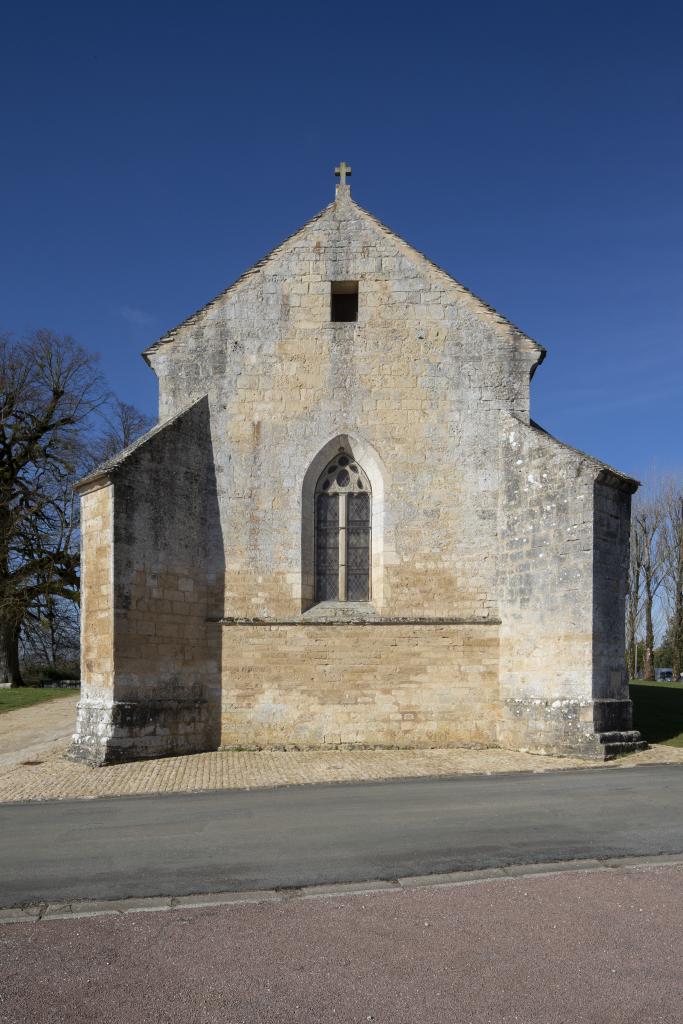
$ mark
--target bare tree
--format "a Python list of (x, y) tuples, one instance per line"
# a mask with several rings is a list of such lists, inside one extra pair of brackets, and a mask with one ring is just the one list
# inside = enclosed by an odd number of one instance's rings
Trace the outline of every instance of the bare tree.
[[(24, 658), (54, 668), (65, 661), (77, 660), (79, 645), (79, 581), (76, 575), (75, 586), (55, 586), (55, 570), (52, 558), (43, 558), (36, 569), (31, 603), (27, 607), (20, 638), (20, 648)], [(62, 550), (71, 552), (76, 559), (74, 576), (78, 568), (79, 512), (78, 501), (73, 489), (73, 479), (65, 476), (51, 496), (49, 520), (45, 515), (27, 521), (26, 532), (32, 551), (46, 554)]]
[(70, 337), (61, 338), (43, 329), (20, 341), (0, 337), (0, 684), (22, 685), (19, 657), (20, 628), (40, 600), (49, 597), (74, 601), (79, 597), (76, 505), (71, 490), (73, 480), (86, 463), (85, 432), (107, 400), (109, 394), (97, 368), (97, 357), (87, 353)]
[(124, 402), (117, 398), (113, 398), (104, 417), (104, 429), (93, 446), (92, 453), (92, 460), (94, 464), (99, 464), (109, 459), (131, 444), (141, 435), (154, 427), (155, 421), (140, 411), (134, 406)]
[(626, 652), (628, 676), (630, 680), (636, 678), (638, 668), (637, 657), (638, 632), (642, 619), (642, 575), (643, 557), (641, 535), (634, 516), (631, 523), (630, 552), (627, 584), (626, 607)]
[(667, 635), (671, 643), (673, 678), (678, 680), (683, 669), (683, 485), (673, 481), (664, 490), (662, 500), (661, 548), (664, 572), (664, 584), (669, 606), (669, 615)]
[(79, 607), (77, 601), (60, 598), (50, 593), (40, 593), (28, 611), (21, 630), (21, 652), (23, 661), (56, 669), (78, 661), (80, 644), (79, 627)]
[(661, 493), (658, 489), (651, 498), (639, 501), (634, 511), (634, 525), (635, 543), (641, 557), (642, 601), (642, 611), (645, 627), (643, 678), (649, 680), (655, 679), (654, 658), (655, 639), (654, 622), (654, 603), (665, 574), (663, 554), (660, 531), (663, 517), (663, 509)]

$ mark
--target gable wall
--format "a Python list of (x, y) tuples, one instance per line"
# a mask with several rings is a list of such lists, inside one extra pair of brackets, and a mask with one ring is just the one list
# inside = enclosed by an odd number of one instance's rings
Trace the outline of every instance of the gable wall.
[[(499, 410), (527, 417), (529, 369), (539, 352), (433, 267), (379, 227), (348, 200), (341, 199), (267, 263), (151, 355), (160, 383), (162, 419), (199, 394), (209, 392), (213, 445), (226, 555), (226, 615), (293, 615), (307, 603), (301, 580), (301, 491), (307, 467), (327, 440), (345, 431), (370, 444), (385, 467), (382, 614), (485, 616), (495, 614), (494, 560)], [(359, 323), (329, 323), (329, 281), (360, 280)]]

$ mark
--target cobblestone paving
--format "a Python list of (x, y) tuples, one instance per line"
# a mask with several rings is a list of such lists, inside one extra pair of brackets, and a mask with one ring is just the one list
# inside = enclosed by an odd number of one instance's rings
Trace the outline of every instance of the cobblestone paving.
[[(62, 744), (31, 758), (32, 762), (0, 769), (0, 802), (29, 800), (90, 798), (104, 796), (228, 789), (246, 789), (319, 783), (529, 771), (540, 772), (597, 767), (597, 763), (572, 758), (552, 757), (493, 749), (273, 751), (220, 751), (96, 768), (70, 762), (64, 758), (64, 748)], [(683, 749), (658, 745), (644, 752), (609, 763), (615, 770), (644, 764), (674, 762), (683, 764)]]

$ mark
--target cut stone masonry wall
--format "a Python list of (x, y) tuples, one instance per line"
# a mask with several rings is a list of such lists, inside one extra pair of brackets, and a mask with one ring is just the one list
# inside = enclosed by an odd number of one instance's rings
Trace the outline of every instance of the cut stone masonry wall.
[[(84, 581), (82, 695), (72, 756), (99, 762), (211, 749), (218, 745), (220, 725), (220, 643), (208, 619), (222, 610), (222, 545), (216, 505), (206, 400), (199, 402), (116, 460), (85, 484), (83, 548)], [(106, 509), (113, 511), (113, 525), (105, 535), (93, 526), (98, 510), (103, 517)]]
[(463, 746), (490, 746), (496, 744), (498, 626), (434, 625), (415, 623), (374, 628), (364, 624), (249, 626), (224, 627), (222, 743), (228, 745), (301, 747), (347, 745), (432, 747)]

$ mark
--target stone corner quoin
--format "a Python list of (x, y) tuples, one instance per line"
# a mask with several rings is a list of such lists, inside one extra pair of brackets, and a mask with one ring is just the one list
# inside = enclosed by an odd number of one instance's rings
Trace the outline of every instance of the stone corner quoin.
[(551, 437), (530, 419), (529, 381), (545, 350), (353, 202), (347, 184), (339, 184), (334, 202), (209, 304), (146, 350), (145, 356), (159, 379), (159, 426), (82, 482), (82, 695), (71, 756), (97, 764), (236, 746), (325, 747), (343, 744), (408, 747), (491, 746), (602, 758), (643, 746), (632, 725), (624, 665), (624, 603), (631, 498), (636, 482)]

